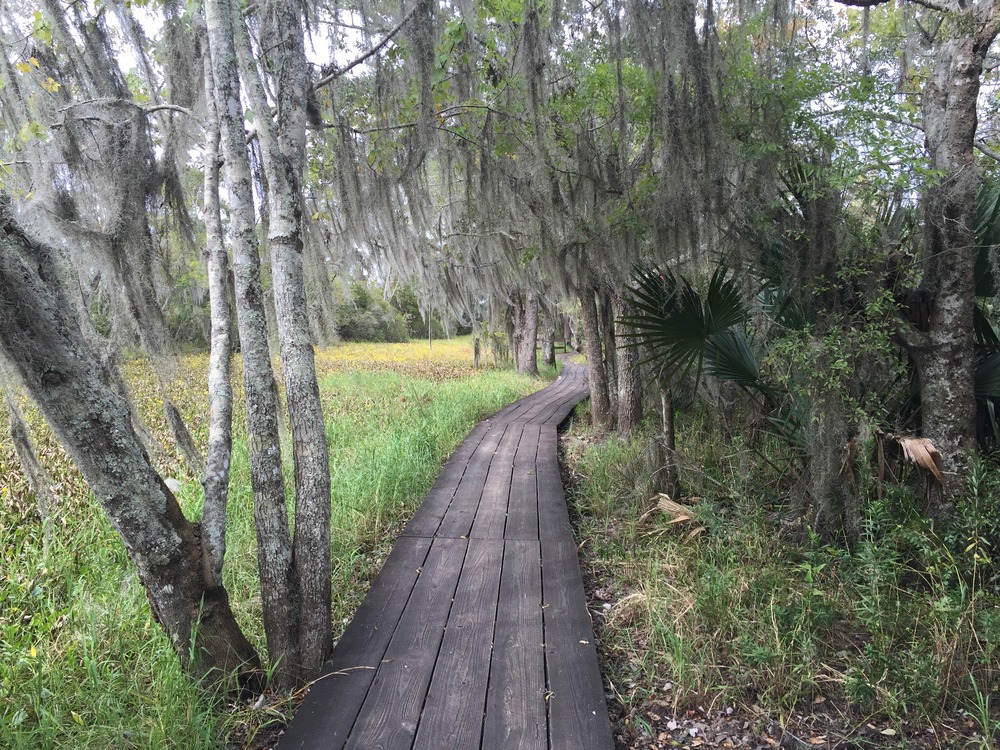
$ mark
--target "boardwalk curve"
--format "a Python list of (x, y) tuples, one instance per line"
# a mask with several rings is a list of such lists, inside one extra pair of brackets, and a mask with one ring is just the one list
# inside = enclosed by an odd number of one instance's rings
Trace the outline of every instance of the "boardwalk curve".
[(480, 423), (447, 461), (440, 476), (394, 546), (382, 570), (277, 747), (281, 750), (385, 749), (416, 750), (611, 750), (613, 742), (576, 550), (571, 532), (557, 457), (556, 428), (588, 393), (583, 367), (566, 362), (562, 375), (545, 389), (512, 404)]

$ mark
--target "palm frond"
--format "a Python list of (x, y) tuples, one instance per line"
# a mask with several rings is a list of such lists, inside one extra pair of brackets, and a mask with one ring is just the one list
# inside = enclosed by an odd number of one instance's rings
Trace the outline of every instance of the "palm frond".
[(975, 395), (977, 400), (985, 400), (1000, 399), (1000, 354), (992, 354), (982, 359), (977, 366), (974, 373), (975, 383)]
[(657, 364), (663, 377), (670, 379), (685, 376), (693, 370), (700, 374), (713, 339), (746, 319), (747, 313), (735, 282), (727, 277), (729, 271), (721, 266), (713, 274), (703, 299), (688, 279), (669, 270), (637, 269), (633, 275), (632, 284), (624, 293), (624, 299), (635, 310), (634, 314), (621, 317), (621, 322), (632, 330), (626, 335), (634, 346), (645, 344), (652, 353), (647, 360)]
[(980, 189), (975, 216), (975, 231), (977, 250), (975, 270), (976, 295), (980, 297), (989, 297), (996, 296), (1000, 290), (997, 283), (995, 263), (995, 256), (1000, 245), (1000, 180), (985, 181)]

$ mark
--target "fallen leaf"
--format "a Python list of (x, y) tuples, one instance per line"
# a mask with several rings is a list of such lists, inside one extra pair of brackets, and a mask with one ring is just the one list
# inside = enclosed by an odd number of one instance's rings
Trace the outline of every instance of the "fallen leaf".
[(674, 501), (667, 495), (661, 493), (658, 495), (657, 508), (670, 517), (669, 524), (678, 523), (693, 520), (694, 516), (694, 509)]
[(941, 455), (930, 440), (926, 438), (897, 435), (895, 439), (902, 449), (907, 460), (922, 469), (929, 472), (939, 483), (943, 484), (943, 463)]

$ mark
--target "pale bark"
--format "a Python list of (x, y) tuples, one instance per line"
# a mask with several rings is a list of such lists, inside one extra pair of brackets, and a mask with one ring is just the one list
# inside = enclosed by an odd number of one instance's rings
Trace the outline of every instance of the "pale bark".
[(537, 377), (539, 373), (537, 365), (536, 350), (536, 345), (539, 320), (539, 306), (536, 294), (529, 290), (523, 293), (518, 292), (514, 295), (512, 311), (514, 323), (514, 341), (516, 369), (520, 373)]
[(680, 494), (679, 463), (676, 448), (676, 438), (675, 415), (672, 390), (664, 386), (660, 391), (661, 409), (661, 443), (664, 455), (664, 465), (662, 469), (661, 491), (675, 500), (679, 500)]
[(306, 104), (311, 95), (300, 5), (277, 2), (265, 4), (266, 23), (274, 37), (269, 48), (275, 75), (277, 117), (272, 123), (256, 65), (249, 63), (242, 24), (238, 30), (243, 79), (257, 116), (258, 134), (268, 187), (269, 235), (273, 288), (287, 406), (291, 428), (295, 471), (295, 523), (293, 545), (293, 569), (298, 589), (299, 679), (308, 679), (318, 674), (332, 645), (330, 527), (331, 506), (328, 448), (310, 335), (303, 266), (303, 203), (302, 190), (307, 122)]
[(232, 248), (237, 320), (243, 361), (250, 467), (264, 623), (269, 657), (277, 666), (276, 681), (283, 687), (295, 682), (300, 661), (298, 631), (298, 594), (292, 567), (292, 547), (286, 506), (279, 434), (277, 392), (269, 354), (257, 238), (254, 223), (254, 208), (250, 169), (243, 124), (243, 109), (239, 93), (239, 74), (234, 47), (233, 15), (238, 11), (228, 0), (207, 0), (205, 10), (226, 169), (226, 182), (231, 219), (230, 244)]
[(613, 298), (617, 348), (618, 378), (618, 397), (617, 430), (620, 437), (628, 437), (642, 420), (642, 384), (640, 379), (639, 354), (637, 347), (629, 345), (630, 340), (627, 336), (627, 328), (620, 320), (633, 312), (617, 293)]
[(542, 351), (542, 362), (545, 367), (555, 367), (555, 329), (550, 317), (546, 322), (543, 330), (541, 347)]
[(6, 304), (0, 306), (0, 346), (78, 467), (123, 540), (148, 595), (153, 614), (166, 631), (182, 663), (196, 676), (225, 675), (239, 669), (258, 667), (257, 656), (234, 619), (225, 589), (208, 583), (202, 574), (201, 545), (195, 525), (186, 520), (174, 496), (153, 468), (131, 424), (131, 416), (123, 401), (104, 383), (97, 357), (85, 342), (72, 307), (54, 272), (56, 262), (51, 249), (28, 240), (14, 223), (5, 202), (0, 204), (0, 287)]
[(954, 494), (963, 486), (969, 455), (975, 446), (976, 433), (975, 420), (973, 311), (975, 303), (975, 210), (981, 179), (974, 155), (978, 98), (984, 58), (997, 33), (997, 3), (992, 1), (962, 14), (957, 23), (969, 30), (943, 43), (934, 70), (923, 91), (924, 130), (931, 168), (940, 172), (941, 182), (928, 188), (925, 203), (925, 237), (926, 267), (922, 292), (931, 306), (928, 330), (916, 332), (911, 350), (920, 376), (922, 430), (943, 456), (947, 488), (933, 514), (940, 516), (951, 510)]
[(224, 243), (219, 197), (220, 153), (220, 137), (218, 113), (215, 100), (215, 89), (210, 57), (205, 57), (206, 119), (206, 142), (204, 160), (204, 217), (206, 229), (205, 256), (208, 275), (211, 317), (210, 357), (208, 379), (209, 411), (209, 427), (206, 472), (203, 479), (204, 499), (201, 526), (206, 578), (221, 585), (221, 575), (226, 546), (226, 508), (229, 486), (232, 438), (231, 340), (232, 319), (228, 291), (228, 257)]
[(575, 334), (572, 318), (568, 315), (563, 316), (563, 340), (566, 347), (576, 349)]
[(505, 328), (507, 354), (512, 360), (516, 371), (518, 368), (518, 349), (516, 339), (516, 331), (515, 316), (512, 310), (508, 310), (508, 313), (505, 318)]
[(594, 289), (585, 285), (579, 292), (585, 339), (584, 345), (588, 366), (588, 376), (591, 398), (591, 409), (594, 422), (603, 427), (610, 427), (612, 418), (608, 393), (608, 383), (601, 350), (601, 341)]

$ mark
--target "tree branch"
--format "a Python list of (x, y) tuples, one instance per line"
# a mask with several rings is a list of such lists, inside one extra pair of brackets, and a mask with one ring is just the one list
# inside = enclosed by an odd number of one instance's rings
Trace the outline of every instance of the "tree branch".
[(1000, 153), (981, 140), (974, 141), (974, 147), (984, 155), (1000, 163)]
[(199, 119), (192, 110), (176, 104), (159, 104), (142, 108), (146, 114), (151, 114), (160, 111), (168, 111), (177, 112), (188, 116), (197, 121)]
[[(931, 0), (908, 0), (913, 3), (934, 10), (945, 13), (956, 12), (962, 9), (957, 2), (935, 2)], [(854, 7), (869, 8), (887, 4), (893, 0), (836, 0), (841, 4)]]
[(314, 91), (330, 83), (364, 62), (382, 50), (404, 26), (419, 6), (418, 2), (404, 17), (379, 43), (357, 58), (341, 68), (326, 66), (321, 71), (322, 77), (312, 85)]

